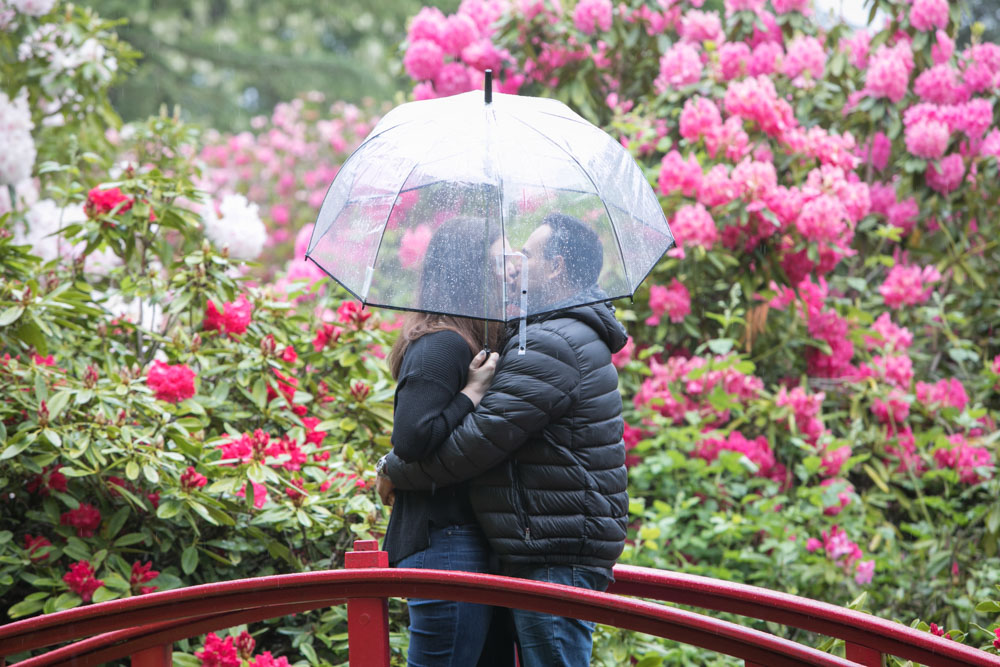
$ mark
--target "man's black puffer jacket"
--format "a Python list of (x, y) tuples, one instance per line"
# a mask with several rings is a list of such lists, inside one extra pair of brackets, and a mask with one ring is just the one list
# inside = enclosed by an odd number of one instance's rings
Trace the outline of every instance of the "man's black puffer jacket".
[(571, 564), (611, 569), (624, 547), (628, 503), (621, 399), (617, 373), (610, 356), (625, 345), (627, 337), (609, 305), (603, 303), (566, 310), (528, 323), (526, 353), (519, 356), (516, 336), (505, 345), (492, 386), (476, 410), (464, 419), (442, 446), (421, 462), (407, 464), (390, 454), (385, 471), (399, 489), (430, 489), (472, 479), (470, 496), (477, 518), (500, 560), (508, 564)]

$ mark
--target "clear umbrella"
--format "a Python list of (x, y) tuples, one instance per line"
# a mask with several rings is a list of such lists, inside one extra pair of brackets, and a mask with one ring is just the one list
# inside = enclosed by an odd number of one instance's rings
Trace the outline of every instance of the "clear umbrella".
[[(556, 100), (491, 93), (488, 72), (486, 94), (474, 92), (449, 97), (403, 104), (386, 114), (337, 174), (323, 202), (306, 256), (366, 305), (504, 321), (587, 303), (631, 296), (674, 241), (659, 203), (642, 170), (616, 140)], [(560, 228), (541, 251), (562, 263), (552, 270), (571, 277), (572, 289), (554, 290), (552, 274), (528, 275), (531, 235), (544, 226)], [(578, 244), (590, 245), (580, 253)]]

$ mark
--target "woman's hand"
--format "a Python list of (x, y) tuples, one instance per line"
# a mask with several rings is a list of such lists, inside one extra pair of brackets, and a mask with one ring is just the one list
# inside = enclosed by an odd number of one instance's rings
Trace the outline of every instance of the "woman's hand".
[(380, 497), (384, 506), (392, 506), (394, 502), (395, 496), (394, 485), (389, 477), (381, 473), (376, 476), (375, 483), (376, 490)]
[(486, 350), (481, 350), (470, 363), (467, 383), (461, 393), (465, 394), (472, 402), (474, 406), (478, 406), (489, 387), (494, 376), (499, 358), (499, 354), (495, 352), (487, 356)]

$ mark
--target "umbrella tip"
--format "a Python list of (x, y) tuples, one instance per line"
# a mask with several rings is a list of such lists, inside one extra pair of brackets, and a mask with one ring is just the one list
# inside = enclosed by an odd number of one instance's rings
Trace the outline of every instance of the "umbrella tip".
[(485, 104), (492, 104), (492, 78), (493, 74), (492, 69), (485, 69), (485, 80), (484, 84), (485, 92)]

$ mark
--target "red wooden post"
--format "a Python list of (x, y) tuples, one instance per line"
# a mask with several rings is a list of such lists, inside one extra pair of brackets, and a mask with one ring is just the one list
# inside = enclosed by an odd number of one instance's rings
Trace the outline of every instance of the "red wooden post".
[(131, 664), (132, 667), (172, 667), (172, 644), (165, 644), (138, 651), (130, 656)]
[[(353, 598), (348, 600), (348, 616), (349, 658), (350, 664), (361, 667), (389, 667), (390, 661), (387, 598)], [(388, 568), (388, 553), (378, 549), (378, 542), (374, 540), (356, 540), (354, 544), (354, 551), (345, 553), (345, 569), (366, 568)]]
[(856, 662), (867, 667), (882, 667), (883, 663), (882, 655), (880, 651), (864, 646), (850, 642), (846, 642), (846, 659)]

